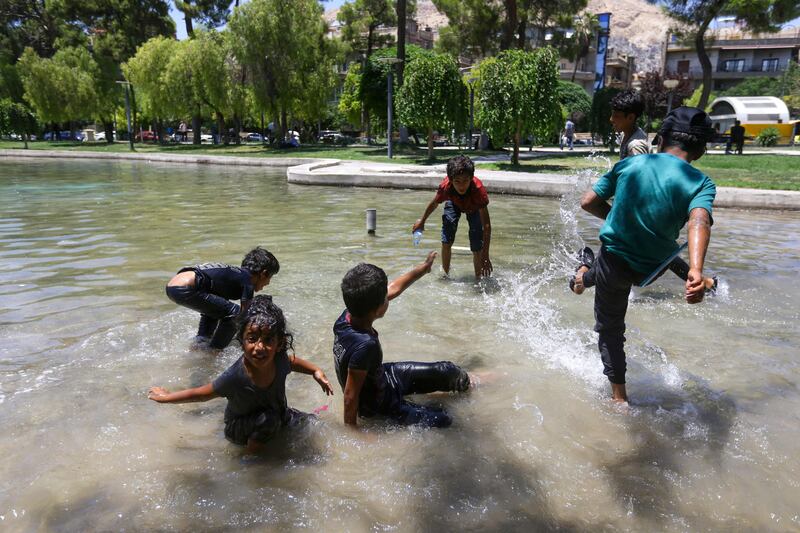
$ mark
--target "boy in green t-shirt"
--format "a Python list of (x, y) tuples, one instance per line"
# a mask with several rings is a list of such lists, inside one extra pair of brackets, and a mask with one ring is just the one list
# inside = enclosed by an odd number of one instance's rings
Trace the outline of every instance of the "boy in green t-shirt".
[[(679, 107), (666, 117), (659, 132), (659, 153), (641, 155), (620, 161), (582, 197), (581, 208), (606, 221), (600, 231), (601, 249), (596, 261), (588, 247), (582, 253), (581, 264), (570, 284), (575, 294), (581, 294), (585, 287), (595, 286), (594, 310), (596, 321), (594, 329), (599, 333), (598, 346), (604, 366), (604, 373), (611, 382), (613, 401), (626, 402), (624, 336), (628, 298), (632, 285), (639, 284), (678, 248), (676, 240), (688, 219), (689, 262), (685, 298), (689, 304), (702, 301), (706, 288), (702, 272), (713, 220), (711, 214), (716, 187), (708, 177), (690, 164), (704, 155), (706, 144), (715, 133), (705, 112), (695, 108)], [(613, 197), (613, 206), (607, 202)]]

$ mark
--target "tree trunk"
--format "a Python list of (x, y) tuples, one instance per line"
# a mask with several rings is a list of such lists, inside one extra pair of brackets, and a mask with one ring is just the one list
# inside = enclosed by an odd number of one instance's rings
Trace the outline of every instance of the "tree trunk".
[(520, 136), (521, 136), (520, 129), (520, 125), (518, 122), (513, 138), (514, 145), (512, 157), (512, 165), (519, 165), (519, 158)]
[(284, 109), (282, 109), (280, 115), (281, 139), (284, 143), (287, 139), (287, 132), (288, 128), (287, 119), (287, 111)]
[(397, 58), (401, 60), (401, 62), (397, 64), (397, 73), (396, 75), (398, 88), (402, 86), (403, 82), (403, 78), (405, 57), (406, 31), (407, 0), (397, 0), (397, 7), (396, 5), (398, 30), (397, 31)]
[(578, 66), (578, 62), (580, 58), (580, 57), (576, 55), (574, 62), (574, 67), (571, 79), (571, 82), (575, 83), (576, 74)]
[(527, 21), (524, 16), (518, 21), (517, 34), (517, 48), (521, 50), (525, 50), (526, 39)]
[(185, 17), (185, 26), (188, 38), (189, 37), (193, 37), (193, 28), (192, 19), (188, 14), (184, 13)]
[(234, 140), (237, 145), (241, 145), (241, 134), (240, 136), (241, 128), (241, 120), (238, 115), (234, 115), (233, 119), (234, 125), (234, 129), (236, 136)]
[(695, 37), (695, 44), (698, 57), (702, 68), (703, 76), (703, 89), (698, 104), (699, 109), (704, 110), (707, 106), (712, 88), (712, 66), (705, 47), (704, 37), (707, 29), (712, 19), (707, 19), (699, 28)]
[(228, 137), (225, 131), (225, 124), (224, 117), (221, 112), (217, 111), (216, 113), (217, 121), (217, 127), (218, 131), (219, 139), (223, 141), (223, 144), (228, 145), (229, 143)]
[(428, 159), (432, 161), (434, 157), (433, 153), (434, 143), (433, 132), (433, 128), (429, 126), (428, 131)]
[(24, 134), (23, 132), (24, 149), (28, 149), (28, 139), (29, 135), (26, 131)]
[(500, 50), (505, 50), (510, 49), (514, 40), (514, 32), (518, 26), (517, 0), (503, 0), (506, 13), (506, 19), (503, 25), (500, 46)]
[(192, 120), (193, 140), (192, 145), (201, 145), (201, 138), (202, 118), (198, 110), (195, 115), (192, 116)]

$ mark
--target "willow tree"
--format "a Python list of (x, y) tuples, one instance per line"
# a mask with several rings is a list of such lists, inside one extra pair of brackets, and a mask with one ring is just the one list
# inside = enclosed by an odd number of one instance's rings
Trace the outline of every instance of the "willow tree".
[(531, 52), (508, 50), (483, 62), (479, 70), (479, 77), (476, 88), (479, 102), (478, 117), (482, 128), (496, 141), (512, 140), (514, 147), (511, 163), (518, 164), (520, 142), (526, 136), (532, 134), (538, 138), (545, 138), (561, 118), (561, 109), (558, 99), (558, 54), (553, 48), (541, 48)]
[(433, 159), (433, 134), (435, 130), (446, 131), (465, 125), (467, 102), (467, 89), (462, 79), (457, 63), (449, 55), (425, 54), (417, 58), (406, 67), (404, 85), (399, 89), (396, 104), (399, 119), (403, 124), (427, 132), (428, 144), (428, 158)]
[(279, 115), (281, 131), (284, 136), (288, 128), (287, 120), (290, 112), (302, 112), (300, 103), (303, 99), (314, 97), (309, 91), (318, 90), (320, 78), (310, 80), (309, 73), (332, 68), (332, 64), (327, 54), (328, 48), (321, 45), (326, 30), (322, 8), (316, 0), (253, 0), (235, 9), (228, 25), (235, 57), (249, 72), (257, 107)]

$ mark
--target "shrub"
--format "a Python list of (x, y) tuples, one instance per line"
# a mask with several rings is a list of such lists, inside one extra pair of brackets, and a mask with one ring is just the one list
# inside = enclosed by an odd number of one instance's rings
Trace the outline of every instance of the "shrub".
[(764, 129), (757, 135), (756, 140), (759, 145), (764, 147), (776, 145), (780, 136), (780, 132), (776, 128), (770, 127)]

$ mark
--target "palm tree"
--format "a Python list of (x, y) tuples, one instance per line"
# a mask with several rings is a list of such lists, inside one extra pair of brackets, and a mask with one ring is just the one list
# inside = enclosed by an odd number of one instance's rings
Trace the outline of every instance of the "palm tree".
[(574, 68), (571, 80), (574, 83), (579, 61), (588, 55), (592, 42), (599, 28), (599, 21), (596, 15), (585, 11), (581, 16), (575, 18), (573, 27), (572, 29), (573, 33), (572, 37), (573, 41), (571, 47), (574, 64)]

